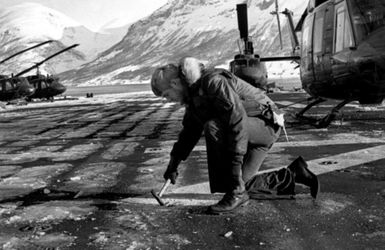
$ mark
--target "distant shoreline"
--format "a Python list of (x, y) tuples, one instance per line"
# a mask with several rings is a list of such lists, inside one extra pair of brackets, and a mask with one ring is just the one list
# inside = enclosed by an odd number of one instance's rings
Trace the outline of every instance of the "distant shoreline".
[(150, 91), (151, 89), (149, 84), (145, 84), (141, 83), (142, 84), (137, 84), (115, 85), (110, 85), (96, 86), (78, 87), (68, 86), (66, 92), (62, 95), (68, 96), (72, 96), (76, 97), (85, 96), (88, 94), (86, 93), (91, 93), (94, 95), (108, 94), (127, 93), (135, 92)]
[[(151, 91), (150, 84), (137, 83), (139, 84), (112, 85), (90, 86), (83, 87), (85, 86), (80, 87), (68, 86), (66, 92), (62, 95), (69, 96), (78, 97), (87, 95), (87, 93), (91, 93), (94, 95), (108, 94), (129, 93), (136, 92)], [(292, 90), (295, 88), (301, 88), (301, 83), (299, 77), (295, 77), (291, 78), (268, 78), (269, 83), (275, 82), (276, 86), (281, 88), (285, 90)]]

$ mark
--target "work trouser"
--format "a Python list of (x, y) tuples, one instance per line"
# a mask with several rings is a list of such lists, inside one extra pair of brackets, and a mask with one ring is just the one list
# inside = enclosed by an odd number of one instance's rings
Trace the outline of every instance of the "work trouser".
[(287, 168), (282, 168), (282, 169), (268, 173), (265, 173), (260, 175), (256, 175), (248, 181), (245, 185), (248, 192), (251, 198), (259, 199), (260, 198), (266, 198), (270, 197), (272, 198), (278, 196), (284, 197), (295, 195), (295, 179), (293, 173)]
[[(244, 157), (242, 169), (230, 169), (227, 150), (226, 137), (226, 131), (221, 123), (217, 120), (210, 120), (205, 125), (204, 130), (206, 142), (207, 154), (210, 188), (212, 193), (218, 192), (223, 193), (230, 192), (243, 186), (250, 192), (264, 191), (269, 192), (269, 190), (279, 194), (283, 193), (287, 193), (286, 189), (294, 185), (294, 178), (289, 170), (284, 169), (266, 174), (258, 175), (257, 174), (269, 150), (273, 144), (278, 138), (280, 133), (280, 128), (274, 128), (264, 120), (256, 117), (247, 117), (246, 126), (248, 137), (248, 146), (246, 155)], [(235, 176), (237, 172), (241, 176)], [(237, 178), (239, 181), (237, 185)]]

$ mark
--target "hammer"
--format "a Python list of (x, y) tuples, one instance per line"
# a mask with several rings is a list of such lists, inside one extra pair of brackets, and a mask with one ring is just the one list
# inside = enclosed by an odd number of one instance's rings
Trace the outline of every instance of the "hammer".
[(162, 187), (159, 193), (157, 195), (154, 190), (151, 190), (151, 193), (161, 206), (164, 206), (165, 204), (161, 199), (162, 196), (165, 191), (171, 182), (170, 178), (169, 180), (168, 178)]

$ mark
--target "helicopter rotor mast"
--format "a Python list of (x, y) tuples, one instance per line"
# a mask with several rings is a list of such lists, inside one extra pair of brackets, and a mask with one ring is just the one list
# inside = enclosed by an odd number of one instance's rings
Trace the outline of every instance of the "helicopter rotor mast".
[(254, 54), (254, 50), (252, 41), (249, 40), (248, 31), (248, 27), (247, 8), (247, 4), (237, 4), (237, 6), (238, 28), (240, 33), (240, 37), (244, 42), (244, 54), (249, 55)]
[(68, 47), (48, 57), (42, 61), (41, 61), (37, 63), (33, 66), (24, 70), (21, 72), (15, 75), (15, 77), (21, 76), (22, 75), (28, 72), (33, 69), (38, 67), (47, 61), (56, 56), (60, 54), (73, 48), (78, 46), (80, 44), (75, 44), (73, 45)]
[(54, 40), (49, 40), (44, 42), (43, 42), (33, 46), (25, 49), (14, 54), (8, 57), (1, 61), (0, 60), (0, 64), (1, 64), (18, 55), (35, 48), (39, 47), (48, 43), (54, 42), (52, 41)]

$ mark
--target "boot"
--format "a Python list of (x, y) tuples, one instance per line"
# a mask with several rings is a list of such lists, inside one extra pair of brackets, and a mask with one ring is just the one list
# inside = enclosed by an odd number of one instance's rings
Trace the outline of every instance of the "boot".
[(242, 205), (247, 203), (249, 199), (249, 197), (247, 191), (245, 191), (241, 193), (236, 193), (232, 192), (226, 193), (223, 197), (217, 204), (213, 205), (208, 208), (208, 213), (215, 214), (219, 214), (231, 212)]
[(309, 187), (310, 187), (310, 192), (311, 196), (315, 199), (317, 196), (320, 190), (320, 184), (318, 180), (317, 176), (308, 169), (306, 161), (300, 156), (290, 164), (287, 168), (293, 173), (295, 182), (298, 183), (305, 185)]

